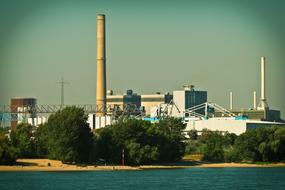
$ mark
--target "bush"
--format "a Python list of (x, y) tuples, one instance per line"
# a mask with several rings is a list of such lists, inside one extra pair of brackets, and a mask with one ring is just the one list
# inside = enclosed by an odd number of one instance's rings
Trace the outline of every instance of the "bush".
[(25, 123), (21, 123), (17, 125), (15, 129), (12, 129), (10, 136), (11, 140), (11, 145), (16, 149), (18, 149), (19, 153), (19, 157), (24, 158), (32, 158), (36, 157), (35, 145), (34, 138), (35, 140), (34, 134), (34, 130), (35, 130), (33, 126), (29, 124)]
[(0, 132), (0, 165), (11, 165), (15, 163), (17, 158), (18, 158), (18, 150), (11, 146), (6, 135), (1, 130)]

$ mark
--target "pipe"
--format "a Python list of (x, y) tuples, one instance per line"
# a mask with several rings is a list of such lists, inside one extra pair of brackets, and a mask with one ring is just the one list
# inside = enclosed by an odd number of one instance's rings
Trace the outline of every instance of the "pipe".
[(261, 100), (265, 100), (265, 57), (261, 57)]
[(260, 102), (258, 108), (260, 110), (264, 110), (269, 107), (268, 106), (266, 101), (266, 97), (265, 93), (266, 89), (265, 82), (266, 77), (265, 74), (265, 65), (266, 61), (265, 57), (261, 57), (261, 85), (260, 98)]
[(230, 110), (233, 110), (233, 94), (234, 93), (230, 92)]
[(256, 110), (256, 91), (254, 91), (253, 94), (253, 109)]

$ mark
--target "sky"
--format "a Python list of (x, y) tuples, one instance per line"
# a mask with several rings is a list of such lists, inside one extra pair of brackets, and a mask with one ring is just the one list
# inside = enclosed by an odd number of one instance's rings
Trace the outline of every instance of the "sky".
[(129, 88), (141, 94), (154, 93), (158, 91), (169, 92), (182, 89), (183, 84), (193, 84), (197, 90), (208, 90), (208, 100), (229, 108), (229, 92), (232, 91), (234, 96), (234, 108), (248, 109), (253, 107), (253, 91), (257, 92), (258, 100), (260, 93), (260, 56), (266, 56), (266, 97), (270, 108), (280, 110), (285, 119), (285, 77), (284, 73), (285, 67), (285, 1), (279, 0), (265, 1), (261, 0), (163, 0), (52, 0), (0, 0), (0, 105), (8, 105), (11, 97), (34, 97), (38, 99), (38, 104), (60, 104), (60, 85), (56, 83), (63, 78), (70, 83), (65, 86), (65, 104), (95, 104), (96, 54), (96, 14), (106, 14), (107, 89), (112, 89), (119, 94), (123, 93)]

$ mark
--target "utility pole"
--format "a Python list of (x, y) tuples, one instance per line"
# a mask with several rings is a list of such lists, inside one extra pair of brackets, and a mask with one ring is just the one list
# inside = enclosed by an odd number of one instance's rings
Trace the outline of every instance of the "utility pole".
[(64, 106), (64, 85), (66, 84), (70, 84), (67, 82), (65, 82), (63, 77), (62, 77), (60, 82), (56, 82), (61, 85), (61, 108), (65, 107)]

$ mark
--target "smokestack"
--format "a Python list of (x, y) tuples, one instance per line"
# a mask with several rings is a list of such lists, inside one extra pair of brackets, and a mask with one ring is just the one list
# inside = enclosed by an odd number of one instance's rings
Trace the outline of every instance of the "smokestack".
[(230, 110), (234, 109), (233, 108), (233, 94), (234, 93), (230, 92)]
[(256, 110), (256, 91), (254, 91), (253, 94), (253, 109)]
[(261, 92), (260, 101), (258, 109), (263, 110), (267, 108), (268, 108), (268, 106), (266, 102), (265, 91), (265, 61), (266, 63), (265, 57), (261, 57)]
[(96, 100), (97, 116), (104, 116), (106, 113), (106, 55), (105, 50), (106, 52), (105, 41), (105, 15), (101, 14), (97, 15), (97, 73), (96, 78), (97, 76), (96, 83)]

